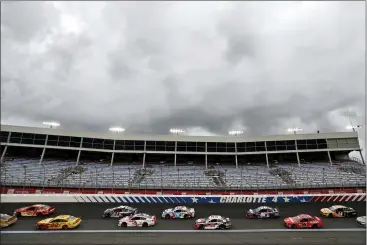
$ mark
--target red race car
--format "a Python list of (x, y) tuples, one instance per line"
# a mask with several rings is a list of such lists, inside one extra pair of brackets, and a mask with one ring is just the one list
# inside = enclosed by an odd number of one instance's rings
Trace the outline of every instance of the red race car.
[(321, 228), (323, 227), (323, 223), (321, 219), (320, 218), (316, 216), (312, 216), (305, 214), (300, 214), (300, 215), (293, 217), (289, 217), (284, 219), (284, 226), (288, 228), (294, 228), (292, 229), (301, 228)]
[(44, 216), (49, 215), (55, 212), (55, 207), (47, 206), (49, 205), (40, 204), (36, 204), (26, 207), (20, 208), (15, 210), (15, 213), (17, 217), (24, 216)]

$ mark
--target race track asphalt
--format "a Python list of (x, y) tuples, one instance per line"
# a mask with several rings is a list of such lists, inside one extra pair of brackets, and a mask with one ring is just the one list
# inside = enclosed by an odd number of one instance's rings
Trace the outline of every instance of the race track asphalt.
[[(3, 230), (1, 237), (1, 244), (18, 245), (44, 245), (67, 244), (74, 245), (89, 244), (93, 245), (106, 244), (188, 244), (244, 244), (249, 245), (254, 244), (273, 244), (322, 245), (326, 244), (357, 245), (366, 244), (366, 232), (358, 227), (355, 222), (355, 218), (323, 218), (325, 228), (318, 230), (305, 230), (301, 231), (284, 229), (283, 218), (303, 213), (313, 215), (319, 215), (320, 209), (333, 205), (329, 203), (279, 204), (281, 218), (277, 219), (263, 220), (251, 220), (244, 217), (245, 211), (251, 208), (256, 208), (257, 204), (200, 204), (192, 205), (196, 211), (195, 219), (215, 214), (230, 217), (233, 225), (232, 229), (227, 231), (194, 231), (193, 226), (194, 220), (164, 220), (160, 218), (162, 210), (173, 207), (172, 204), (161, 204), (157, 205), (141, 204), (132, 205), (142, 212), (157, 216), (157, 222), (154, 227), (142, 228), (121, 228), (117, 226), (118, 219), (105, 219), (100, 216), (105, 209), (120, 205), (118, 204), (107, 204), (75, 203), (71, 204), (60, 203), (53, 204), (56, 208), (56, 214), (69, 214), (82, 217), (82, 224), (76, 230), (56, 232), (50, 231), (39, 232), (35, 230), (35, 224), (41, 218), (33, 217), (21, 217), (16, 224)], [(12, 214), (16, 208), (31, 204), (20, 204), (11, 203), (0, 205), (0, 212)], [(357, 210), (359, 216), (366, 215), (366, 202), (359, 203), (337, 203), (353, 207)]]

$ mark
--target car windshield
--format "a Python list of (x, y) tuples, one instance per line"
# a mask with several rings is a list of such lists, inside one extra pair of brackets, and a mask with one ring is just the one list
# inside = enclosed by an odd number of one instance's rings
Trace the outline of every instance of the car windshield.
[(338, 209), (337, 208), (336, 206), (333, 206), (328, 209), (331, 210), (333, 212), (334, 212)]
[(49, 209), (51, 207), (47, 205), (43, 205), (44, 210), (45, 209)]
[(299, 220), (300, 222), (300, 217), (299, 216), (296, 216), (292, 218), (298, 222)]
[(0, 216), (1, 220), (7, 220), (12, 216), (10, 216), (6, 214), (1, 214), (1, 218)]
[(69, 216), (68, 220), (70, 221), (76, 219), (74, 216)]

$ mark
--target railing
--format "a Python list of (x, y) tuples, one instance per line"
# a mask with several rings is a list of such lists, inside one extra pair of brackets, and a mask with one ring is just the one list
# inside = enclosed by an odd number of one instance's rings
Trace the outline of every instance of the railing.
[[(303, 172), (307, 179), (302, 183), (287, 184), (278, 176), (269, 176), (269, 179), (276, 180), (265, 184), (261, 179), (268, 174), (255, 168), (240, 168), (237, 175), (240, 179), (240, 184), (231, 184), (228, 180), (234, 176), (229, 174), (226, 168), (217, 168), (217, 171), (223, 173), (224, 186), (216, 186), (210, 178), (200, 171), (204, 172), (203, 167), (193, 167), (191, 173), (196, 173), (190, 178), (183, 178), (183, 173), (187, 171), (187, 168), (177, 169), (169, 174), (175, 177), (178, 182), (174, 183), (169, 183), (166, 179), (168, 175), (164, 166), (154, 167), (158, 173), (158, 177), (144, 176), (141, 182), (137, 183), (133, 182), (137, 167), (126, 167), (124, 174), (118, 167), (99, 167), (91, 168), (86, 172), (73, 173), (70, 178), (65, 176), (58, 181), (55, 181), (60, 173), (71, 167), (69, 166), (61, 167), (58, 172), (52, 167), (41, 165), (41, 167), (35, 165), (29, 166), (23, 165), (23, 171), (19, 172), (13, 172), (5, 167), (1, 167), (1, 185), (4, 187), (20, 187), (24, 189), (29, 187), (48, 188), (75, 188), (79, 190), (88, 189), (114, 189), (137, 190), (210, 190), (231, 191), (252, 190), (250, 191), (270, 190), (327, 189), (366, 187), (366, 179), (362, 176), (363, 169), (361, 169), (361, 178), (356, 177), (354, 182), (348, 181), (343, 181), (342, 175), (346, 173), (338, 172), (340, 176), (330, 180), (325, 177), (326, 173), (329, 169), (322, 169), (322, 181), (317, 183), (313, 182), (309, 179), (313, 172)], [(245, 171), (256, 170), (250, 172), (254, 175), (249, 178), (249, 175), (244, 176)], [(289, 171), (292, 176), (297, 176), (294, 168)], [(106, 169), (109, 174), (108, 178), (103, 178), (102, 173), (106, 173)], [(192, 179), (192, 182), (188, 182), (187, 179)]]

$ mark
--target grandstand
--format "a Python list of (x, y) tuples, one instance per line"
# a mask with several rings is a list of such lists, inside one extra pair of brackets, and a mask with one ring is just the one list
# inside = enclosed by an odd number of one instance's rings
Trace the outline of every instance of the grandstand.
[(118, 189), (159, 189), (246, 190), (343, 187), (364, 187), (366, 183), (365, 163), (349, 159), (348, 154), (352, 151), (361, 151), (356, 132), (300, 134), (254, 137), (204, 137), (171, 135), (161, 136), (133, 136), (125, 135), (70, 132), (56, 129), (37, 128), (1, 125), (1, 186), (80, 188), (91, 189), (113, 188)]

